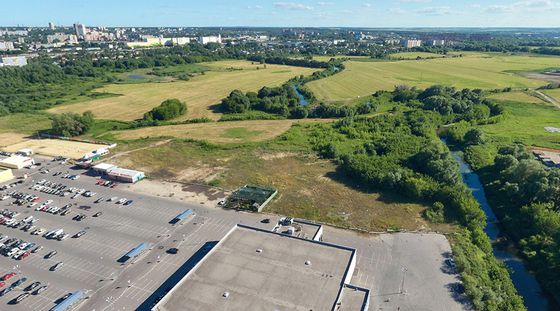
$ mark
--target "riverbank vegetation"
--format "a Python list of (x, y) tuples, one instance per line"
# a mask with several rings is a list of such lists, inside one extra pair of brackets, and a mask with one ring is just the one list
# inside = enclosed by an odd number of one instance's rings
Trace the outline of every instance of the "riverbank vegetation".
[(368, 187), (401, 194), (412, 200), (424, 202), (431, 206), (424, 212), (427, 218), (435, 222), (449, 222), (458, 224), (463, 228), (454, 234), (454, 255), (467, 293), (478, 310), (524, 310), (522, 300), (517, 294), (505, 266), (494, 258), (489, 239), (484, 232), (485, 215), (471, 193), (462, 182), (457, 163), (453, 160), (449, 151), (436, 134), (436, 129), (445, 123), (460, 120), (468, 120), (472, 122), (486, 122), (500, 113), (498, 106), (484, 99), (481, 92), (435, 86), (422, 91), (406, 87), (399, 87), (391, 93), (378, 93), (378, 97), (389, 97), (412, 109), (369, 118), (361, 117), (349, 117), (330, 125), (316, 125), (311, 137), (312, 144), (319, 154), (336, 162), (343, 173)]

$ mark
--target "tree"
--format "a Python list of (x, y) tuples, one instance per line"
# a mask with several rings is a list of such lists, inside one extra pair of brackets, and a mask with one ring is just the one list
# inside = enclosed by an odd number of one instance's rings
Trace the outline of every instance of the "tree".
[(477, 128), (473, 128), (465, 133), (464, 140), (465, 144), (470, 145), (477, 145), (484, 144), (486, 139), (484, 134), (481, 130)]
[(187, 112), (187, 108), (186, 104), (182, 102), (177, 99), (168, 99), (163, 101), (160, 106), (154, 108), (148, 112), (144, 116), (144, 120), (150, 121), (152, 120), (156, 120), (160, 121), (172, 119), (184, 114)]
[(93, 126), (94, 120), (93, 115), (91, 111), (86, 111), (81, 115), (74, 113), (65, 113), (58, 115), (56, 115), (51, 118), (52, 122), (52, 127), (51, 132), (56, 135), (59, 135), (69, 137), (78, 136), (83, 134), (89, 130)]
[(251, 103), (249, 99), (244, 93), (239, 90), (233, 90), (228, 97), (224, 98), (221, 103), (221, 106), (224, 111), (232, 113), (242, 113), (249, 110)]

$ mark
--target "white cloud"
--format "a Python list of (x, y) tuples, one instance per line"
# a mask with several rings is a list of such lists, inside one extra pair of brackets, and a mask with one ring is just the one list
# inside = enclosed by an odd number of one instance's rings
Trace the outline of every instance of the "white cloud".
[(274, 2), (273, 5), (278, 8), (290, 10), (313, 10), (313, 7), (299, 3), (289, 2)]
[(259, 5), (249, 5), (248, 4), (247, 9), (251, 10), (255, 9), (258, 10), (263, 9), (263, 6)]
[(446, 6), (440, 6), (436, 7), (428, 7), (417, 10), (415, 12), (420, 14), (435, 15), (449, 15), (454, 13), (450, 7)]
[(321, 2), (317, 2), (317, 5), (322, 6), (326, 6), (335, 4), (333, 2), (329, 2), (319, 1)]
[(558, 1), (548, 0), (527, 0), (515, 2), (507, 5), (493, 5), (487, 6), (484, 10), (485, 12), (490, 13), (501, 14), (508, 13), (533, 12), (540, 12), (547, 11), (560, 8), (560, 4)]
[(362, 6), (368, 8), (372, 7), (372, 4), (370, 3), (363, 3)]

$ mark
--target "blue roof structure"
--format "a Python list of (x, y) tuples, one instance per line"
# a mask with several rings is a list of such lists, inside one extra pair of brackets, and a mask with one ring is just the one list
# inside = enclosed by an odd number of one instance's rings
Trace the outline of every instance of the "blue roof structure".
[(69, 297), (65, 299), (50, 310), (51, 311), (63, 311), (67, 310), (67, 309), (81, 298), (82, 298), (83, 294), (81, 291), (77, 291), (72, 293)]
[(181, 220), (189, 216), (194, 214), (193, 210), (192, 209), (188, 209), (186, 210), (175, 217), (175, 219)]
[(146, 243), (142, 243), (137, 246), (124, 255), (124, 257), (132, 258), (136, 256), (143, 250), (148, 247), (148, 244)]

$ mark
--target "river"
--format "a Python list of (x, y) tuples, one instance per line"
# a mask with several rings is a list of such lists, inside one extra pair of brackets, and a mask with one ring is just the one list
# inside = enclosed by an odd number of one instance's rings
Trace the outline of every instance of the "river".
[[(512, 271), (511, 277), (514, 285), (518, 292), (523, 298), (526, 306), (529, 311), (548, 311), (557, 310), (558, 306), (553, 307), (547, 296), (544, 296), (540, 286), (534, 275), (527, 271), (521, 258), (512, 252), (493, 246), (493, 252), (496, 258), (501, 261)], [(497, 219), (487, 200), (484, 190), (479, 178), (463, 160), (458, 152), (452, 152), (453, 157), (460, 166), (460, 170), (463, 180), (471, 190), (475, 198), (479, 203), (487, 217), (487, 222), (485, 231), (493, 243), (497, 240), (501, 233), (497, 223)]]
[(308, 106), (309, 103), (306, 101), (305, 97), (301, 94), (297, 88), (299, 85), (299, 84), (297, 85), (293, 85), (292, 87), (294, 91), (295, 91), (299, 98), (299, 104), (302, 106)]

